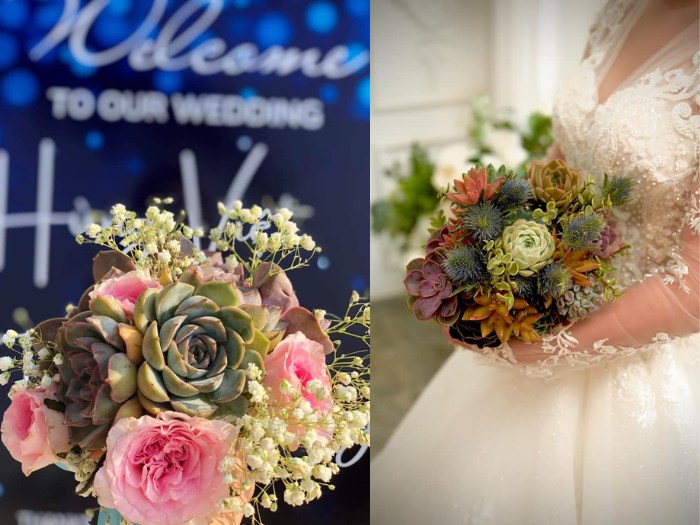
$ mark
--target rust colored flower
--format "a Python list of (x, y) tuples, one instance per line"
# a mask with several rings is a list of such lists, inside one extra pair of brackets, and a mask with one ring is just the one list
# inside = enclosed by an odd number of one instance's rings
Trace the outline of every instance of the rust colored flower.
[[(510, 315), (508, 307), (502, 298), (496, 294), (490, 295), (478, 295), (474, 297), (475, 305), (465, 310), (461, 318), (465, 321), (480, 321), (481, 325), (481, 335), (485, 338), (495, 331), (498, 338), (501, 342), (507, 342), (513, 333), (513, 326), (514, 318)], [(517, 311), (526, 309), (529, 305), (523, 298), (515, 298), (513, 305), (511, 309)]]
[(488, 173), (485, 167), (478, 170), (472, 167), (467, 174), (462, 174), (462, 180), (456, 179), (452, 182), (454, 182), (455, 191), (446, 193), (446, 197), (455, 204), (463, 206), (468, 206), (477, 203), (482, 193), (485, 201), (491, 200), (495, 195), (501, 185), (505, 181), (505, 177), (501, 177), (497, 179), (492, 183), (488, 183)]

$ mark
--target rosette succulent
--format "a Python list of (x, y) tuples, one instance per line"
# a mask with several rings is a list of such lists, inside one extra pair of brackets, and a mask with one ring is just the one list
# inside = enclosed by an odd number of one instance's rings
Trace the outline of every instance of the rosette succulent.
[(502, 183), (505, 181), (505, 177), (501, 176), (489, 184), (488, 178), (489, 172), (485, 166), (480, 169), (471, 168), (470, 171), (462, 176), (462, 180), (454, 179), (454, 191), (446, 193), (446, 198), (458, 205), (465, 206), (469, 206), (477, 203), (481, 197), (486, 201), (493, 199)]
[(242, 396), (246, 381), (246, 368), (252, 362), (264, 371), (263, 358), (284, 333), (274, 332), (279, 318), (279, 309), (272, 310), (261, 306), (239, 305), (239, 294), (230, 282), (212, 281), (196, 286), (181, 282), (172, 283), (160, 290), (148, 290), (141, 295), (134, 308), (134, 320), (136, 327), (143, 336), (142, 355), (137, 377), (138, 397), (145, 409), (153, 415), (166, 410), (173, 410), (195, 416), (210, 417), (218, 410), (222, 413), (239, 412), (245, 402)]
[[(63, 360), (59, 368), (61, 383), (57, 399), (65, 405), (65, 422), (70, 428), (70, 444), (89, 450), (99, 450), (104, 446), (107, 433), (113, 422), (123, 417), (141, 417), (143, 410), (136, 396), (138, 363), (140, 358), (141, 334), (132, 326), (120, 321), (124, 311), (115, 310), (109, 315), (98, 315), (89, 310), (80, 313), (65, 322), (57, 329), (56, 343)], [(95, 304), (95, 307), (109, 313), (109, 304)], [(100, 298), (93, 301), (101, 302)]]
[(443, 267), (430, 258), (426, 259), (420, 259), (411, 260), (407, 268), (408, 274), (404, 280), (404, 284), (409, 295), (409, 304), (415, 316), (420, 320), (428, 320), (434, 317), (437, 322), (446, 326), (451, 324), (457, 319), (458, 313), (457, 309), (458, 301), (457, 297), (452, 295), (453, 287)]
[(518, 274), (525, 277), (529, 277), (547, 265), (551, 260), (555, 250), (555, 241), (545, 225), (532, 221), (520, 219), (505, 228), (501, 238), (503, 249), (506, 255), (510, 254), (513, 262), (518, 265)]
[(551, 201), (555, 203), (557, 207), (561, 207), (579, 186), (581, 182), (581, 176), (579, 172), (561, 160), (552, 160), (546, 163), (541, 161), (533, 160), (530, 164), (528, 170), (528, 177), (532, 186), (535, 195), (538, 200), (545, 203)]

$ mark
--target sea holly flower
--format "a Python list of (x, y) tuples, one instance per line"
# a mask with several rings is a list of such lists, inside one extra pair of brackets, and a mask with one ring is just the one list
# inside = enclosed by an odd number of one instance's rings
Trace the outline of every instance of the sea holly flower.
[(481, 241), (495, 240), (503, 231), (504, 223), (504, 212), (496, 206), (489, 202), (479, 202), (474, 205), (467, 207), (464, 211), (462, 217), (462, 225), (465, 231), (472, 237)]
[(454, 191), (446, 193), (445, 197), (457, 205), (464, 206), (470, 206), (477, 203), (483, 194), (483, 200), (488, 201), (492, 200), (502, 183), (505, 181), (505, 177), (500, 177), (490, 184), (488, 181), (488, 171), (486, 167), (482, 167), (481, 169), (471, 168), (470, 171), (462, 176), (462, 180), (456, 179), (453, 181), (454, 185)]
[(520, 219), (504, 229), (502, 236), (502, 244), (504, 252), (511, 255), (513, 260), (518, 266), (518, 274), (525, 277), (531, 276), (550, 262), (555, 250), (555, 242), (547, 227), (537, 222)]
[(553, 262), (544, 267), (537, 275), (537, 279), (538, 289), (543, 296), (548, 296), (555, 299), (562, 295), (568, 288), (572, 281), (572, 276), (565, 266), (557, 262)]
[(443, 267), (431, 258), (424, 259), (420, 258), (410, 262), (407, 268), (408, 274), (404, 280), (404, 284), (409, 295), (409, 304), (415, 316), (420, 320), (426, 320), (434, 318), (438, 323), (448, 326), (456, 320), (458, 315), (457, 307), (458, 303), (457, 297), (452, 295), (453, 287)]
[(535, 195), (538, 200), (544, 203), (551, 201), (555, 203), (558, 208), (564, 205), (566, 202), (580, 186), (582, 177), (579, 171), (573, 168), (561, 160), (556, 159), (545, 163), (541, 161), (534, 160), (530, 163), (527, 174), (533, 189)]
[(588, 213), (584, 212), (571, 216), (564, 221), (561, 234), (562, 240), (566, 247), (572, 250), (591, 248), (599, 239), (606, 226), (605, 220), (601, 214), (597, 213)]
[(451, 281), (457, 285), (474, 284), (481, 282), (489, 278), (489, 274), (487, 268), (484, 256), (477, 247), (470, 245), (462, 245), (446, 252), (442, 265)]

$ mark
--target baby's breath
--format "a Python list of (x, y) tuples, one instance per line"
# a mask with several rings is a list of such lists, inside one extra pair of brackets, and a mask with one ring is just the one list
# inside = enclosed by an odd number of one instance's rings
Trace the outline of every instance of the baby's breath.
[(210, 230), (210, 238), (218, 250), (232, 254), (238, 263), (242, 264), (251, 276), (259, 265), (266, 262), (276, 264), (288, 271), (307, 266), (314, 254), (320, 251), (312, 237), (305, 234), (300, 235), (298, 227), (292, 220), (292, 212), (284, 208), (273, 212), (254, 206), (245, 209), (240, 201), (236, 201), (229, 210), (223, 203), (219, 203), (218, 212), (226, 219), (222, 226)]
[(183, 254), (182, 241), (191, 241), (204, 235), (201, 229), (193, 229), (177, 219), (172, 212), (162, 209), (161, 205), (171, 204), (173, 199), (154, 199), (154, 204), (147, 209), (144, 217), (138, 217), (136, 213), (128, 210), (121, 204), (113, 206), (110, 212), (112, 217), (111, 224), (105, 227), (95, 224), (89, 225), (84, 234), (76, 237), (78, 244), (91, 243), (122, 252), (132, 258), (139, 269), (148, 271), (153, 275), (167, 274), (176, 276), (201, 258), (201, 252), (192, 245), (187, 252)]
[[(251, 405), (246, 414), (235, 422), (240, 435), (228, 458), (221, 463), (222, 472), (229, 472), (234, 482), (231, 494), (223, 503), (225, 509), (234, 509), (251, 518), (253, 524), (262, 524), (261, 511), (265, 509), (276, 512), (279, 499), (292, 506), (302, 505), (321, 497), (323, 491), (336, 488), (329, 482), (340, 470), (334, 459), (340, 450), (358, 445), (369, 446), (370, 403), (369, 368), (369, 304), (354, 293), (344, 318), (330, 318), (329, 335), (336, 340), (329, 368), (331, 372), (331, 386), (330, 390), (319, 380), (310, 380), (305, 387), (294, 386), (284, 381), (280, 388), (292, 401), (281, 406), (272, 402), (268, 391), (258, 381), (261, 372), (251, 365), (247, 371)], [(320, 413), (311, 406), (303, 393), (312, 394), (319, 400), (331, 397), (334, 407), (326, 414)], [(358, 347), (355, 351), (340, 353), (341, 340), (354, 341)], [(250, 501), (243, 500), (243, 489), (254, 485), (256, 489)]]

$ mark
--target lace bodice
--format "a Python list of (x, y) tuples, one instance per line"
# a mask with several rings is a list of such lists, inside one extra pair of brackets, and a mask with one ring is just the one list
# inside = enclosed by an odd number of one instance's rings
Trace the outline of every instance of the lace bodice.
[[(698, 24), (689, 27), (670, 41), (626, 80), (604, 102), (598, 99), (599, 84), (630, 30), (649, 2), (642, 0), (610, 0), (591, 28), (587, 55), (555, 97), (553, 121), (555, 138), (567, 162), (598, 179), (605, 174), (632, 177), (637, 183), (634, 199), (616, 212), (622, 236), (631, 246), (629, 254), (618, 261), (618, 282), (624, 289), (652, 278), (658, 279), (669, 292), (654, 290), (644, 297), (650, 308), (663, 308), (682, 316), (688, 313), (670, 290), (670, 286), (697, 301), (697, 270), (689, 272), (687, 245), (682, 242), (689, 228), (695, 235), (700, 234), (700, 192), (698, 188), (700, 167), (700, 58)], [(541, 347), (544, 357), (535, 363), (520, 367), (529, 375), (547, 377), (558, 376), (557, 371), (588, 366), (622, 356), (650, 353), (673, 339), (662, 330), (640, 343), (625, 347), (613, 345), (605, 338), (596, 341), (589, 347), (583, 347), (567, 328), (544, 338)], [(486, 363), (511, 366), (520, 364), (508, 345), (482, 350)], [(615, 317), (605, 316), (610, 327), (618, 322)]]
[(632, 246), (630, 255), (621, 261), (618, 280), (624, 287), (661, 270), (669, 271), (669, 280), (683, 277), (683, 265), (676, 252), (683, 220), (693, 208), (697, 214), (696, 196), (698, 171), (700, 163), (700, 56), (697, 25), (689, 28), (657, 52), (641, 71), (633, 75), (601, 104), (598, 99), (598, 85), (626, 34), (646, 2), (637, 0), (611, 0), (591, 28), (588, 55), (555, 98), (553, 123), (556, 140), (568, 162), (597, 178), (605, 174), (629, 176), (637, 181), (636, 198), (618, 213), (623, 236)]

